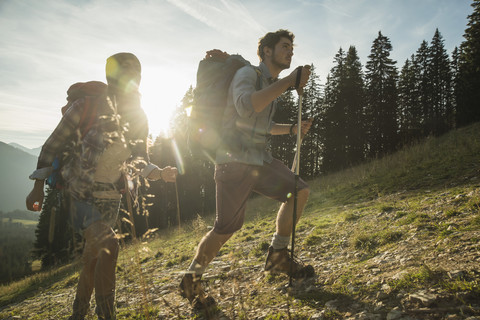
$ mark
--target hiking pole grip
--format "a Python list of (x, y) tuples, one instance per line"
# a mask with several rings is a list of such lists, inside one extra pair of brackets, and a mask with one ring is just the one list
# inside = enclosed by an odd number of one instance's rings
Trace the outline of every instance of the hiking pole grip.
[(295, 88), (297, 92), (299, 95), (303, 94), (303, 88), (300, 87), (301, 76), (302, 72), (302, 66), (300, 66), (296, 68), (297, 72), (296, 77)]

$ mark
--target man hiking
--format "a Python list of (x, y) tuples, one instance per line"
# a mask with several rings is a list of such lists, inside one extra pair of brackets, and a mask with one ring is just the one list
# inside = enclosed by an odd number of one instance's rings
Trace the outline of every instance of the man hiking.
[[(276, 228), (266, 260), (265, 271), (285, 273), (297, 278), (312, 275), (314, 268), (304, 266), (300, 261), (292, 261), (287, 248), (292, 230), (294, 200), (292, 196), (295, 190), (295, 174), (279, 160), (273, 158), (267, 141), (268, 135), (298, 134), (298, 127), (294, 124), (277, 124), (272, 121), (277, 105), (277, 98), (298, 82), (298, 87), (303, 88), (309, 79), (310, 71), (308, 66), (303, 68), (297, 81), (297, 69), (283, 79), (278, 79), (279, 72), (290, 67), (293, 54), (293, 45), (294, 35), (285, 29), (265, 34), (260, 40), (257, 53), (261, 61), (259, 67), (245, 66), (237, 71), (229, 87), (227, 103), (223, 119), (223, 130), (226, 142), (216, 152), (215, 180), (216, 184), (216, 218), (213, 229), (207, 233), (199, 243), (195, 257), (180, 283), (180, 293), (196, 307), (201, 308), (214, 303), (213, 298), (204, 293), (200, 280), (206, 268), (229, 238), (243, 226), (246, 203), (252, 191), (282, 202), (277, 215)], [(309, 195), (308, 185), (300, 178), (298, 184), (297, 220), (300, 217)], [(306, 134), (310, 128), (312, 121), (302, 121), (301, 133)]]
[[(177, 168), (168, 167), (161, 169), (154, 165), (148, 163), (147, 144), (148, 126), (147, 118), (140, 104), (140, 95), (138, 89), (141, 77), (141, 65), (136, 56), (130, 53), (118, 53), (108, 58), (106, 64), (106, 75), (108, 86), (100, 82), (79, 83), (70, 88), (69, 93), (78, 86), (81, 90), (94, 91), (98, 97), (93, 99), (90, 93), (78, 99), (73, 98), (66, 106), (64, 116), (43, 146), (38, 159), (37, 168), (29, 178), (35, 180), (33, 191), (25, 198), (28, 210), (39, 210), (42, 206), (44, 195), (44, 181), (52, 171), (52, 162), (56, 156), (62, 154), (66, 145), (73, 144), (61, 172), (66, 184), (67, 191), (71, 198), (70, 214), (73, 228), (82, 233), (85, 240), (82, 260), (83, 266), (80, 275), (70, 320), (83, 320), (88, 312), (92, 293), (95, 288), (96, 311), (99, 320), (115, 319), (114, 299), (115, 295), (115, 270), (119, 247), (118, 240), (112, 228), (118, 216), (122, 188), (125, 188), (123, 173), (138, 174), (152, 180), (176, 181)], [(93, 124), (86, 131), (83, 119), (86, 112), (92, 118)], [(97, 90), (91, 90), (90, 86), (95, 86)]]

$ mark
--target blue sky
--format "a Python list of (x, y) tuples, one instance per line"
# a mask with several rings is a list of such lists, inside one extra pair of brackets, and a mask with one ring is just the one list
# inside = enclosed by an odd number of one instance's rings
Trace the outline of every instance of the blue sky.
[(362, 64), (366, 64), (372, 43), (380, 31), (391, 40), (393, 48), (391, 55), (400, 70), (407, 58), (417, 50), (423, 40), (430, 41), (437, 27), (444, 38), (448, 54), (462, 42), (468, 16), (472, 11), (471, 0), (246, 0), (62, 0), (0, 0), (0, 142), (15, 142), (31, 148), (41, 146), (61, 118), (60, 107), (65, 104), (66, 90), (73, 82), (104, 79), (104, 64), (107, 57), (117, 52), (126, 51), (135, 53), (142, 63), (143, 75), (141, 86), (142, 102), (149, 119), (151, 133), (156, 136), (166, 128), (173, 108), (177, 106), (190, 85), (195, 85), (195, 75), (198, 62), (210, 48), (218, 48), (231, 53), (239, 53), (253, 63), (258, 64), (256, 53), (258, 39), (269, 31), (286, 28), (295, 33), (295, 51), (292, 66), (314, 63), (323, 84), (332, 65), (333, 58), (340, 48), (347, 49), (351, 44), (357, 48)]

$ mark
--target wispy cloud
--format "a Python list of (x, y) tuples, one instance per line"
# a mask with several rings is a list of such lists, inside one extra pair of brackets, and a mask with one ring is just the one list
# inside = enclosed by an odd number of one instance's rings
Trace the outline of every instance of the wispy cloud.
[(31, 136), (32, 142), (26, 146), (36, 147), (58, 123), (60, 106), (64, 103), (67, 87), (76, 81), (105, 80), (104, 66), (107, 56), (120, 51), (131, 51), (138, 55), (143, 67), (141, 90), (145, 101), (144, 105), (151, 127), (160, 128), (169, 108), (178, 104), (190, 85), (195, 85), (196, 69), (206, 50), (217, 48), (233, 53), (238, 52), (253, 63), (257, 62), (256, 51), (257, 39), (269, 31), (285, 27), (296, 34), (295, 64), (314, 63), (323, 82), (332, 65), (332, 59), (340, 47), (356, 46), (362, 63), (365, 64), (371, 45), (379, 30), (393, 41), (393, 54), (400, 63), (414, 53), (423, 39), (430, 40), (437, 26), (442, 33), (449, 51), (460, 44), (467, 16), (471, 11), (470, 0), (359, 0), (351, 1), (329, 0), (169, 0), (165, 1), (151, 0), (63, 0), (34, 0), (8, 1), (0, 0), (0, 122), (0, 142), (19, 141), (23, 131)]
[(339, 3), (335, 1), (330, 0), (326, 0), (321, 2), (309, 1), (305, 1), (305, 3), (310, 4), (314, 4), (316, 3), (321, 6), (328, 10), (330, 12), (338, 16), (347, 17), (352, 17), (352, 15), (342, 8), (342, 5), (339, 5)]
[(203, 1), (191, 0), (167, 0), (168, 2), (182, 10), (185, 13), (197, 20), (214, 29), (218, 32), (237, 37), (241, 37), (246, 34), (260, 34), (265, 32), (265, 28), (256, 20), (252, 16), (251, 14), (240, 1), (234, 0), (207, 0)]

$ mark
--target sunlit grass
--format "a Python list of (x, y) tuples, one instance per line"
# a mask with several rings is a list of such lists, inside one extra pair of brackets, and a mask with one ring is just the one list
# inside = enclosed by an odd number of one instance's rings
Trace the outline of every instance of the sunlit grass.
[[(230, 271), (239, 268), (254, 268), (262, 265), (275, 227), (275, 217), (279, 206), (277, 202), (260, 197), (249, 199), (244, 227), (232, 237), (222, 249), (216, 260), (228, 261), (229, 267), (221, 270), (210, 282), (212, 292), (227, 300), (225, 309), (239, 319), (248, 319), (250, 309), (266, 306), (298, 306), (294, 319), (308, 319), (308, 315), (302, 314), (301, 307), (318, 301), (321, 308), (326, 301), (353, 295), (347, 285), (356, 283), (358, 273), (369, 259), (379, 252), (389, 250), (407, 237), (409, 230), (427, 235), (432, 234), (435, 239), (442, 240), (453, 236), (459, 230), (478, 230), (480, 226), (480, 203), (478, 195), (480, 173), (478, 169), (480, 150), (478, 135), (480, 123), (437, 138), (427, 138), (392, 155), (310, 181), (311, 193), (304, 215), (297, 227), (299, 251), (315, 251), (325, 255), (342, 254), (346, 251), (354, 252), (333, 283), (326, 283), (327, 291), (315, 290), (295, 300), (280, 294), (274, 289), (259, 296), (257, 288), (279, 288), (287, 281), (285, 277), (270, 276), (260, 277), (246, 289), (241, 287)], [(153, 232), (150, 237), (122, 244), (117, 271), (118, 278), (125, 292), (118, 294), (139, 296), (139, 305), (119, 307), (118, 319), (140, 319), (155, 318), (159, 312), (170, 312), (180, 319), (174, 306), (170, 306), (153, 293), (155, 288), (166, 286), (171, 292), (176, 290), (178, 277), (189, 265), (200, 240), (213, 225), (214, 212), (175, 228)], [(0, 287), (0, 307), (30, 297), (47, 288), (63, 288), (76, 286), (79, 266), (69, 265), (47, 272), (41, 272), (16, 282)], [(410, 267), (402, 278), (388, 281), (392, 291), (411, 290), (434, 285), (448, 292), (470, 291), (479, 292), (478, 281), (467, 279), (449, 279), (444, 272), (425, 266)], [(286, 319), (288, 311), (280, 310), (268, 315), (270, 319)], [(377, 292), (379, 287), (372, 286), (359, 286), (360, 293)], [(466, 219), (461, 226), (450, 227), (449, 220), (462, 218)], [(336, 238), (328, 247), (323, 247), (326, 238)], [(341, 318), (341, 314), (330, 311), (330, 319)], [(434, 249), (439, 251), (448, 249), (446, 243)], [(440, 200), (444, 201), (442, 207), (432, 210)], [(227, 291), (219, 283), (228, 283)]]
[(45, 288), (53, 285), (60, 281), (63, 281), (67, 278), (75, 274), (78, 269), (77, 263), (73, 263), (68, 265), (50, 269), (51, 270), (35, 273), (34, 275), (28, 276), (21, 280), (16, 281), (0, 286), (0, 306), (4, 306), (14, 301), (26, 298), (35, 294), (41, 288)]

